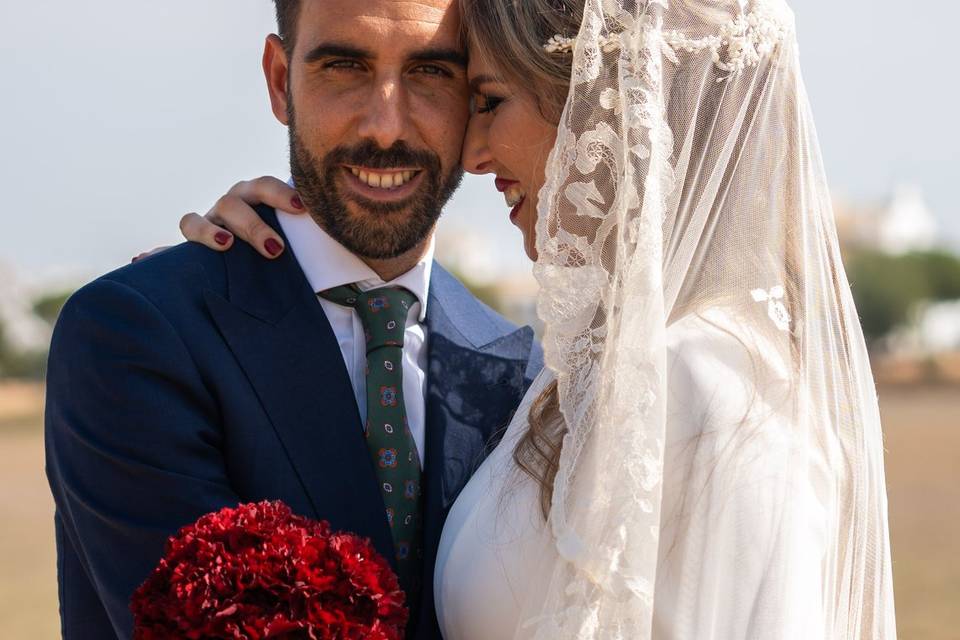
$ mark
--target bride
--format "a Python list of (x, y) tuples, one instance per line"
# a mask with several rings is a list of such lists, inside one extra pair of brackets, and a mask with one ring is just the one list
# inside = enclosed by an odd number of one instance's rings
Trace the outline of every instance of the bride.
[[(540, 286), (538, 305), (548, 366), (531, 388), (501, 441), (459, 496), (445, 524), (434, 578), (438, 615), (447, 640), (514, 638), (803, 639), (890, 639), (895, 631), (880, 422), (867, 354), (840, 257), (828, 189), (798, 61), (792, 12), (781, 0), (462, 0), (475, 105), (462, 152), (465, 170), (494, 174), (511, 207)], [(241, 184), (207, 218), (186, 217), (186, 236), (223, 250), (222, 223), (237, 231), (250, 228), (256, 214), (243, 201), (287, 207), (293, 192), (274, 179)], [(239, 236), (262, 246), (266, 228)]]

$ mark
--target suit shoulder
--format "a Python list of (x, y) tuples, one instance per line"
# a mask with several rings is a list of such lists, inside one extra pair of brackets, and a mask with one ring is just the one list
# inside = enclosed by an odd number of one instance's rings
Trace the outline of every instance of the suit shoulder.
[(123, 288), (129, 288), (161, 309), (177, 306), (190, 299), (201, 299), (204, 288), (222, 292), (226, 290), (226, 273), (223, 254), (216, 252), (196, 243), (183, 243), (103, 275), (79, 290), (74, 297), (85, 298), (94, 291), (99, 292), (97, 297), (109, 291), (119, 292)]
[(494, 331), (501, 333), (506, 333), (520, 329), (519, 325), (510, 321), (478, 298), (457, 278), (439, 264), (435, 262), (433, 266), (433, 276), (431, 285), (438, 295), (467, 298), (471, 300)]
[(167, 287), (172, 286), (215, 286), (217, 280), (225, 278), (224, 255), (197, 243), (186, 242), (161, 251), (156, 254), (120, 268), (104, 275), (101, 279), (111, 280), (125, 284), (139, 290), (149, 289), (157, 284)]

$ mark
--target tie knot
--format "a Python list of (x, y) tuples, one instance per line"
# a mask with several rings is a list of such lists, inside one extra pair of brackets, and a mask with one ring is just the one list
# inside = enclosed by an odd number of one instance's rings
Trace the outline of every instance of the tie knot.
[(363, 292), (354, 285), (347, 285), (320, 292), (321, 297), (341, 305), (355, 308), (365, 329), (368, 351), (385, 346), (403, 347), (405, 326), (410, 308), (417, 300), (416, 296), (407, 289), (386, 287)]

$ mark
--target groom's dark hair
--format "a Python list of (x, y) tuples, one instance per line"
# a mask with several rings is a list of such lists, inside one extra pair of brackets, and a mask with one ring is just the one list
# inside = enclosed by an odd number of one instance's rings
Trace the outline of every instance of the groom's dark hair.
[(285, 50), (289, 58), (294, 48), (297, 22), (301, 6), (301, 0), (274, 0), (276, 11), (278, 30), (278, 34), (283, 42)]

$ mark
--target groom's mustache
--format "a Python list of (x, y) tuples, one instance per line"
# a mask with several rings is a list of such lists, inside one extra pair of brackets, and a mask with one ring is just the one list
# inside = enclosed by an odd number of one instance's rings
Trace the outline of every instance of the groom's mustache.
[(441, 163), (438, 155), (429, 151), (412, 149), (404, 142), (398, 141), (387, 149), (382, 149), (375, 143), (369, 140), (352, 147), (341, 146), (334, 149), (326, 155), (326, 164), (329, 169), (338, 164), (345, 164), (373, 169), (409, 169), (413, 168), (427, 171), (431, 175), (438, 176), (441, 170)]

